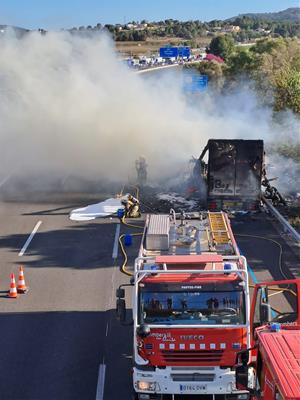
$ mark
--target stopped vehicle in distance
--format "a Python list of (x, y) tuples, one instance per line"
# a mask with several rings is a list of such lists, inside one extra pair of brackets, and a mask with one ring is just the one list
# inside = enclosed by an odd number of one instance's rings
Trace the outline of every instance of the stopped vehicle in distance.
[[(210, 395), (217, 398), (246, 399), (248, 395), (248, 390), (237, 390), (235, 382), (235, 366), (237, 352), (250, 347), (249, 292), (246, 259), (239, 253), (227, 215), (222, 212), (204, 212), (178, 216), (172, 209), (169, 215), (147, 215), (140, 251), (135, 263), (132, 281), (133, 337), (133, 386), (136, 399), (163, 399), (165, 395), (187, 395)], [(125, 319), (124, 311), (125, 307), (124, 289), (122, 284), (117, 291), (117, 314), (121, 320)]]
[[(236, 210), (256, 210), (260, 203), (262, 194), (261, 191), (261, 185), (264, 172), (264, 145), (262, 140), (219, 139), (210, 139), (199, 157), (195, 162), (192, 179), (195, 190), (206, 192), (207, 208), (212, 211), (225, 209)], [(208, 157), (207, 162), (203, 161), (208, 152)]]
[(299, 314), (300, 304), (300, 279), (261, 283), (256, 285), (253, 297), (250, 316), (252, 340), (251, 348), (238, 354), (236, 372), (237, 388), (249, 390), (251, 400), (300, 400), (300, 318)]

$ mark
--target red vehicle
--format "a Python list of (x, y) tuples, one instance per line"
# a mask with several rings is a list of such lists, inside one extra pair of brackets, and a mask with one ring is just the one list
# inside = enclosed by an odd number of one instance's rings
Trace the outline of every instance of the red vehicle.
[[(250, 309), (247, 266), (245, 258), (240, 255), (226, 214), (222, 212), (207, 212), (178, 216), (173, 211), (168, 215), (151, 215), (147, 217), (142, 243), (138, 257), (135, 262), (132, 305), (133, 313), (133, 385), (136, 399), (163, 399), (165, 395), (172, 395), (175, 400), (177, 395), (208, 395), (234, 399), (248, 399), (247, 389), (237, 390), (235, 382), (235, 361), (238, 352), (250, 347)], [(124, 315), (125, 302), (124, 291), (121, 286), (117, 292), (117, 309), (119, 316)]]
[[(256, 400), (300, 400), (300, 319), (299, 315), (300, 305), (300, 280), (290, 280), (264, 283), (256, 285), (251, 312), (251, 325), (253, 329), (252, 349), (239, 353), (239, 359), (240, 363), (236, 369), (237, 387), (241, 389), (246, 389), (250, 391), (251, 399)], [(275, 298), (281, 295), (281, 300)]]

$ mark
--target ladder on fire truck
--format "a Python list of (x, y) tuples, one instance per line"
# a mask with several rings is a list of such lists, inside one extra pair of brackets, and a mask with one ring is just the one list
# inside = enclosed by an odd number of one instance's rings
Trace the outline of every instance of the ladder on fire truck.
[(219, 244), (226, 244), (230, 242), (231, 240), (227, 224), (225, 220), (224, 213), (222, 212), (208, 212), (208, 217), (210, 226), (210, 230), (212, 238), (214, 243)]

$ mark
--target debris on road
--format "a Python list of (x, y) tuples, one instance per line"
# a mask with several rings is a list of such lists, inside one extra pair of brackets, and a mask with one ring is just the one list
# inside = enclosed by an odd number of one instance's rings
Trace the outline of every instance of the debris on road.
[(110, 198), (102, 202), (97, 203), (80, 208), (72, 210), (70, 214), (69, 218), (74, 221), (87, 221), (110, 216), (117, 213), (118, 209), (122, 209), (125, 207), (121, 202), (127, 199), (127, 195), (117, 198)]
[(196, 208), (198, 203), (194, 200), (189, 200), (183, 197), (178, 194), (173, 192), (174, 193), (160, 193), (157, 195), (157, 199), (166, 201), (178, 207), (183, 208), (186, 210), (190, 210), (190, 211)]

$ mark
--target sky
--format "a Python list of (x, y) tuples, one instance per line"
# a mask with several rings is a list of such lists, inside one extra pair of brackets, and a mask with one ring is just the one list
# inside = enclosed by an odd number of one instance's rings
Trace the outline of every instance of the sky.
[(0, 0), (0, 24), (14, 25), (31, 29), (43, 28), (48, 29), (57, 29), (90, 25), (113, 23), (123, 23), (135, 20), (142, 20), (157, 21), (169, 18), (184, 20), (198, 19), (202, 21), (209, 21), (215, 19), (225, 19), (242, 13), (255, 12), (271, 12), (280, 11), (290, 7), (300, 6), (300, 0), (176, 0), (64, 0)]

